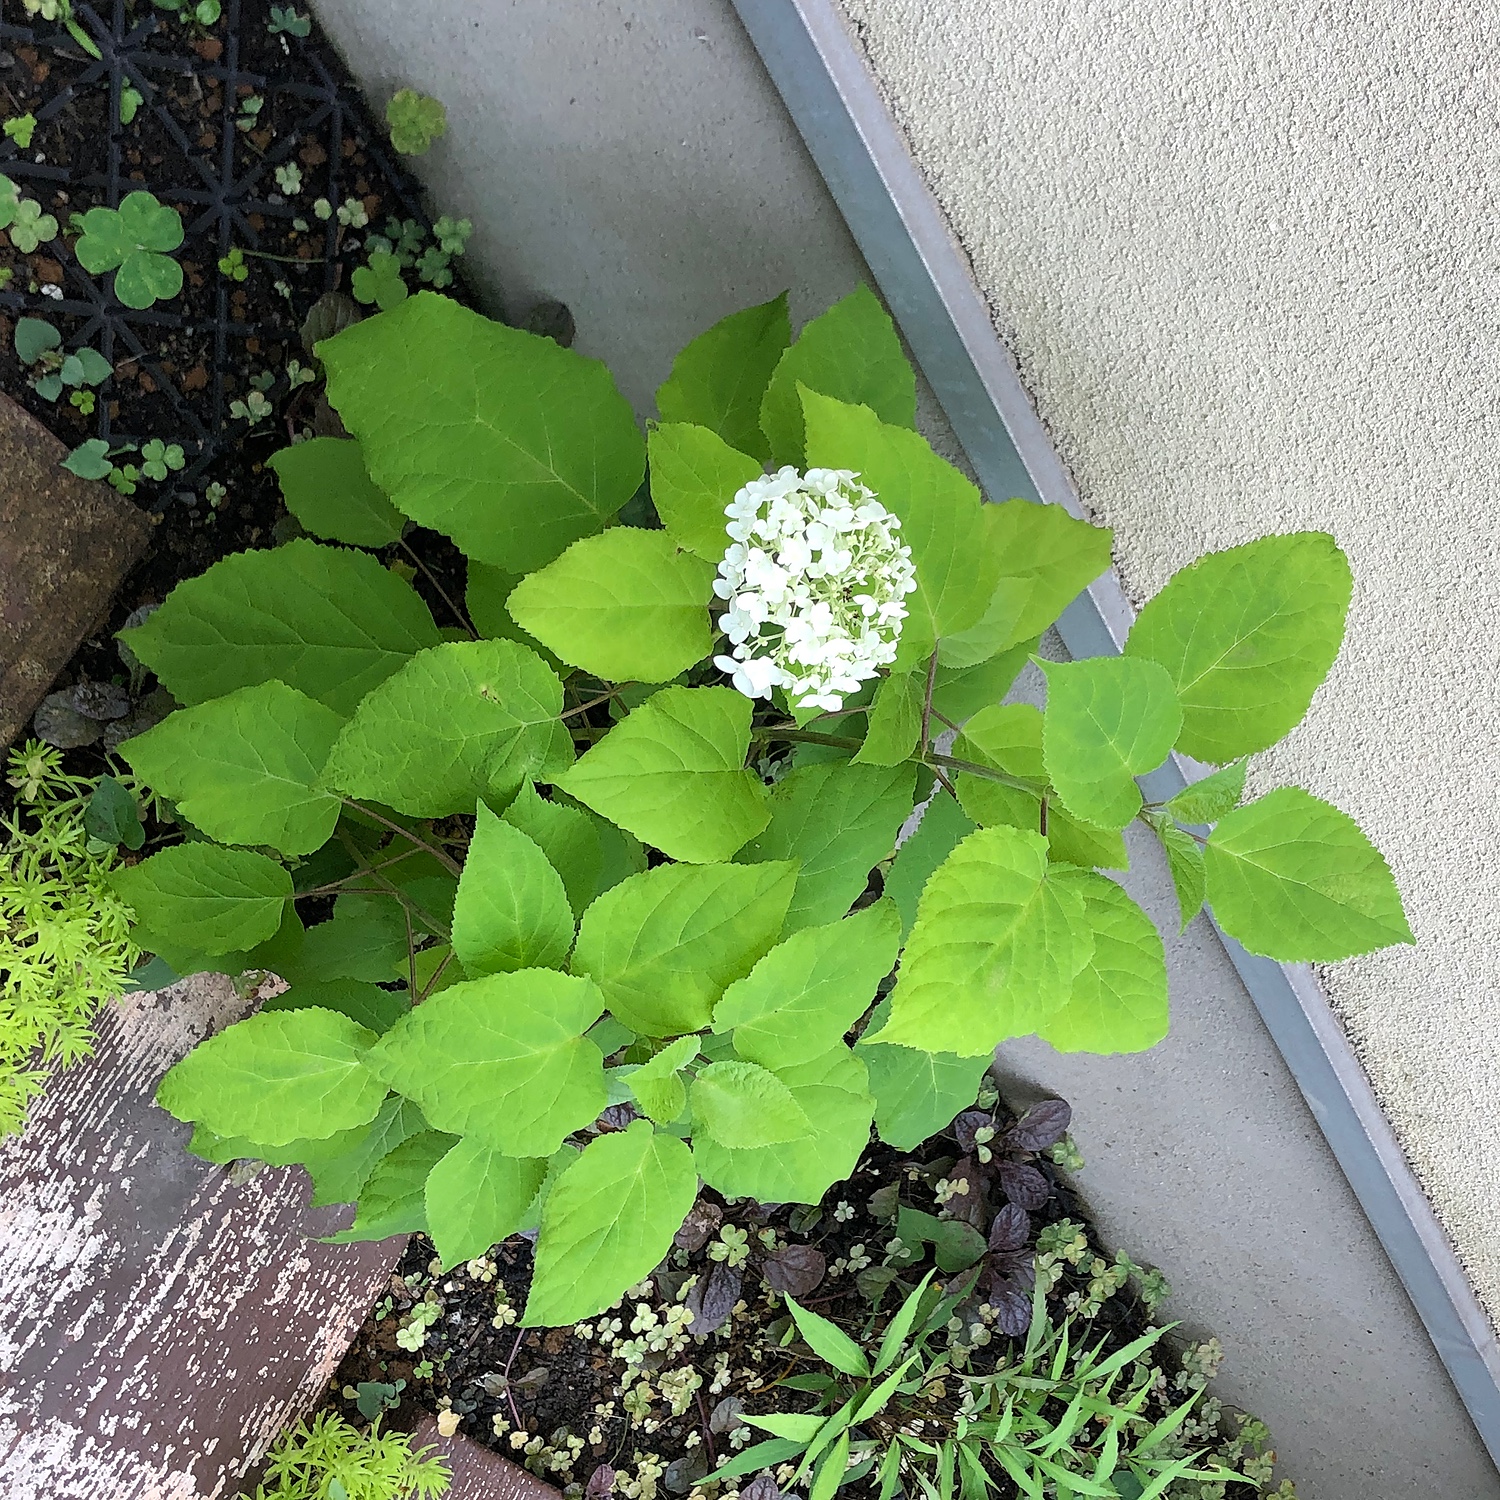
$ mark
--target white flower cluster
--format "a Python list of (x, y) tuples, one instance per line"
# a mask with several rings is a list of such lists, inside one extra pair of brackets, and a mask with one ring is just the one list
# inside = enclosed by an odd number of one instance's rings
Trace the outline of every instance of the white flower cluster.
[(866, 680), (894, 661), (906, 609), (903, 598), (917, 587), (910, 549), (900, 543), (900, 524), (850, 470), (811, 469), (804, 475), (788, 467), (745, 485), (726, 509), (730, 544), (720, 565), (714, 592), (729, 604), (720, 621), (733, 653), (714, 660), (746, 697), (769, 697), (774, 688), (784, 688), (798, 706), (834, 710)]

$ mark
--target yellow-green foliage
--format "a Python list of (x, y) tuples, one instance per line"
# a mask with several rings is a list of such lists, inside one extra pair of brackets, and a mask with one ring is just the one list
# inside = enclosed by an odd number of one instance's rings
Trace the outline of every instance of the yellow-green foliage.
[(133, 913), (113, 890), (108, 876), (116, 859), (113, 847), (89, 839), (83, 820), (94, 783), (62, 772), (60, 753), (33, 741), (10, 755), (8, 783), (17, 790), (15, 812), (0, 821), (0, 1136), (23, 1128), (30, 1101), (43, 1089), (51, 1066), (65, 1066), (90, 1053), (92, 1042), (91, 1022), (99, 1006), (121, 994), (140, 951), (128, 938)]
[(451, 1472), (441, 1460), (426, 1458), (427, 1448), (411, 1452), (409, 1436), (401, 1433), (380, 1433), (378, 1421), (364, 1434), (336, 1413), (323, 1412), (278, 1439), (269, 1456), (265, 1481), (256, 1490), (256, 1500), (409, 1500), (428, 1500), (447, 1491)]

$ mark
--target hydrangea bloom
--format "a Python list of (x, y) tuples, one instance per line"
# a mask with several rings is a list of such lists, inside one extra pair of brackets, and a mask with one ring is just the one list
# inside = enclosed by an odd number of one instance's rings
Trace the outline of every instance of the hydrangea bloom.
[(917, 587), (910, 549), (900, 543), (900, 522), (850, 470), (811, 469), (804, 476), (790, 466), (746, 484), (726, 509), (730, 542), (713, 587), (728, 606), (719, 623), (731, 643), (732, 655), (715, 656), (715, 664), (746, 697), (769, 697), (775, 687), (783, 688), (798, 706), (837, 710), (848, 695), (894, 660), (906, 610), (903, 598)]

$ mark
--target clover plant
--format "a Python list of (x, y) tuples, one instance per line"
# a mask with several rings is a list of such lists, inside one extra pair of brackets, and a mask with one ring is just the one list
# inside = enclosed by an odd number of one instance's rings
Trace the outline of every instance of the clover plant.
[(22, 196), (16, 184), (6, 176), (0, 174), (0, 229), (6, 230), (14, 247), (24, 254), (32, 254), (41, 244), (56, 239), (59, 227), (55, 216), (43, 212), (39, 201)]
[[(1291, 786), (1243, 801), (1246, 761), (1301, 721), (1342, 640), (1351, 574), (1331, 537), (1279, 535), (1200, 559), (1144, 607), (1121, 658), (1045, 663), (1046, 709), (1002, 701), (1059, 612), (1110, 563), (1110, 533), (1023, 499), (990, 504), (915, 431), (915, 380), (887, 314), (862, 288), (791, 337), (784, 298), (728, 317), (684, 349), (657, 398), (662, 419), (644, 437), (604, 365), (424, 291), (316, 346), (347, 439), (314, 438), (274, 459), (289, 506), (311, 536), (222, 559), (123, 637), (183, 708), (121, 748), (136, 773), (201, 833), (120, 873), (141, 943), (177, 969), (273, 970), (291, 988), (178, 1063), (157, 1095), (209, 1158), (305, 1162), (321, 1202), (358, 1201), (349, 1239), (428, 1229), (446, 1266), (539, 1225), (527, 1325), (567, 1324), (605, 1307), (659, 1263), (704, 1181), (726, 1197), (812, 1203), (850, 1171), (871, 1133), (906, 1142), (967, 1107), (996, 1044), (1035, 1032), (1066, 1051), (1131, 1052), (1159, 1042), (1169, 1023), (1162, 941), (1152, 920), (1108, 873), (1128, 866), (1127, 828), (1165, 846), (1186, 922), (1207, 899), (1223, 927), (1255, 954), (1329, 961), (1412, 939), (1385, 861), (1344, 813)], [(467, 615), (444, 593), (444, 626), (405, 576), (366, 550), (399, 544), (408, 521), (446, 534), (468, 558)], [(1177, 750), (1222, 768), (1164, 805), (1146, 802), (1136, 781)]]
[(423, 155), (447, 130), (446, 110), (440, 101), (409, 88), (402, 88), (387, 103), (386, 118), (392, 144), (397, 152), (407, 155)]
[(17, 320), (13, 337), (16, 356), (28, 370), (28, 383), (42, 399), (55, 403), (65, 388), (75, 391), (84, 386), (97, 387), (113, 374), (111, 365), (96, 350), (86, 347), (70, 352), (62, 349), (62, 335), (52, 324), (40, 319), (24, 317)]
[(170, 254), (182, 244), (184, 233), (180, 215), (144, 190), (128, 194), (117, 209), (95, 207), (82, 215), (82, 233), (74, 248), (79, 263), (93, 275), (115, 271), (114, 293), (121, 305), (144, 310), (160, 300), (170, 300), (182, 290), (184, 272)]

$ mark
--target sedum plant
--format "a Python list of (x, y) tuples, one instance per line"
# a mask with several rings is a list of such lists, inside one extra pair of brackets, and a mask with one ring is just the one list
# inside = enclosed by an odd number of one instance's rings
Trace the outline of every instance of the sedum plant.
[(33, 740), (9, 754), (7, 783), (16, 793), (16, 809), (0, 822), (0, 1137), (23, 1130), (30, 1101), (45, 1088), (48, 1068), (70, 1064), (91, 1052), (93, 1018), (99, 1006), (123, 994), (139, 954), (130, 937), (131, 915), (111, 881), (116, 841), (140, 833), (133, 802), (113, 778), (96, 783), (63, 772), (60, 752)]
[[(779, 1385), (814, 1397), (811, 1410), (743, 1416), (743, 1421), (773, 1435), (733, 1458), (708, 1478), (730, 1478), (785, 1463), (796, 1465), (787, 1489), (806, 1483), (809, 1500), (830, 1500), (840, 1486), (868, 1476), (880, 1500), (903, 1494), (933, 1500), (980, 1500), (993, 1490), (995, 1475), (1007, 1476), (1017, 1495), (1035, 1500), (1100, 1496), (1153, 1500), (1164, 1495), (1223, 1495), (1225, 1484), (1248, 1481), (1246, 1473), (1226, 1468), (1182, 1440), (1205, 1393), (1202, 1383), (1157, 1419), (1146, 1409), (1159, 1390), (1152, 1350), (1169, 1329), (1155, 1327), (1110, 1354), (1076, 1321), (1051, 1322), (1038, 1285), (1028, 1335), (1003, 1366), (988, 1374), (974, 1374), (955, 1367), (944, 1349), (930, 1347), (958, 1310), (968, 1290), (930, 1287), (930, 1273), (891, 1317), (877, 1346), (868, 1351), (836, 1325), (787, 1296), (794, 1325), (788, 1329), (826, 1369), (785, 1378)], [(1264, 1470), (1252, 1453), (1249, 1468)]]
[(254, 1500), (432, 1500), (448, 1491), (451, 1477), (448, 1465), (427, 1448), (412, 1450), (408, 1434), (380, 1431), (378, 1417), (368, 1432), (361, 1432), (335, 1412), (323, 1411), (280, 1437), (267, 1455), (265, 1478), (257, 1487)]
[[(271, 969), (291, 986), (259, 1012), (200, 1045), (162, 1081), (159, 1102), (195, 1127), (199, 1154), (306, 1164), (321, 1202), (358, 1201), (352, 1238), (428, 1229), (449, 1266), (526, 1227), (540, 1230), (526, 1324), (569, 1324), (610, 1304), (661, 1260), (703, 1182), (729, 1197), (812, 1203), (850, 1171), (874, 1124), (888, 1142), (919, 1140), (967, 1105), (997, 1043), (1035, 1032), (1064, 1050), (1139, 1051), (1166, 1034), (1168, 992), (1158, 929), (1108, 873), (1127, 867), (1126, 827), (1164, 844), (1186, 923), (1205, 901), (1247, 949), (1279, 959), (1335, 959), (1411, 938), (1385, 861), (1343, 813), (1290, 786), (1242, 803), (1246, 760), (1298, 723), (1339, 648), (1351, 583), (1344, 557), (1326, 535), (1277, 536), (1201, 559), (1144, 608), (1122, 658), (1042, 665), (1046, 709), (1002, 701), (1058, 613), (1109, 564), (1110, 533), (1025, 500), (990, 505), (914, 431), (915, 381), (886, 313), (861, 289), (791, 337), (784, 298), (731, 316), (686, 347), (657, 396), (661, 418), (644, 437), (603, 365), (425, 291), (317, 345), (348, 439), (311, 439), (273, 458), (290, 508), (312, 537), (223, 559), (123, 637), (183, 707), (121, 749), (136, 773), (202, 835), (154, 854), (118, 877), (139, 918), (137, 941), (177, 968)], [(467, 614), (443, 593), (444, 626), (405, 576), (368, 551), (396, 546), (409, 520), (446, 534), (468, 558)], [(1176, 750), (1222, 767), (1169, 803), (1146, 803), (1136, 780)]]

